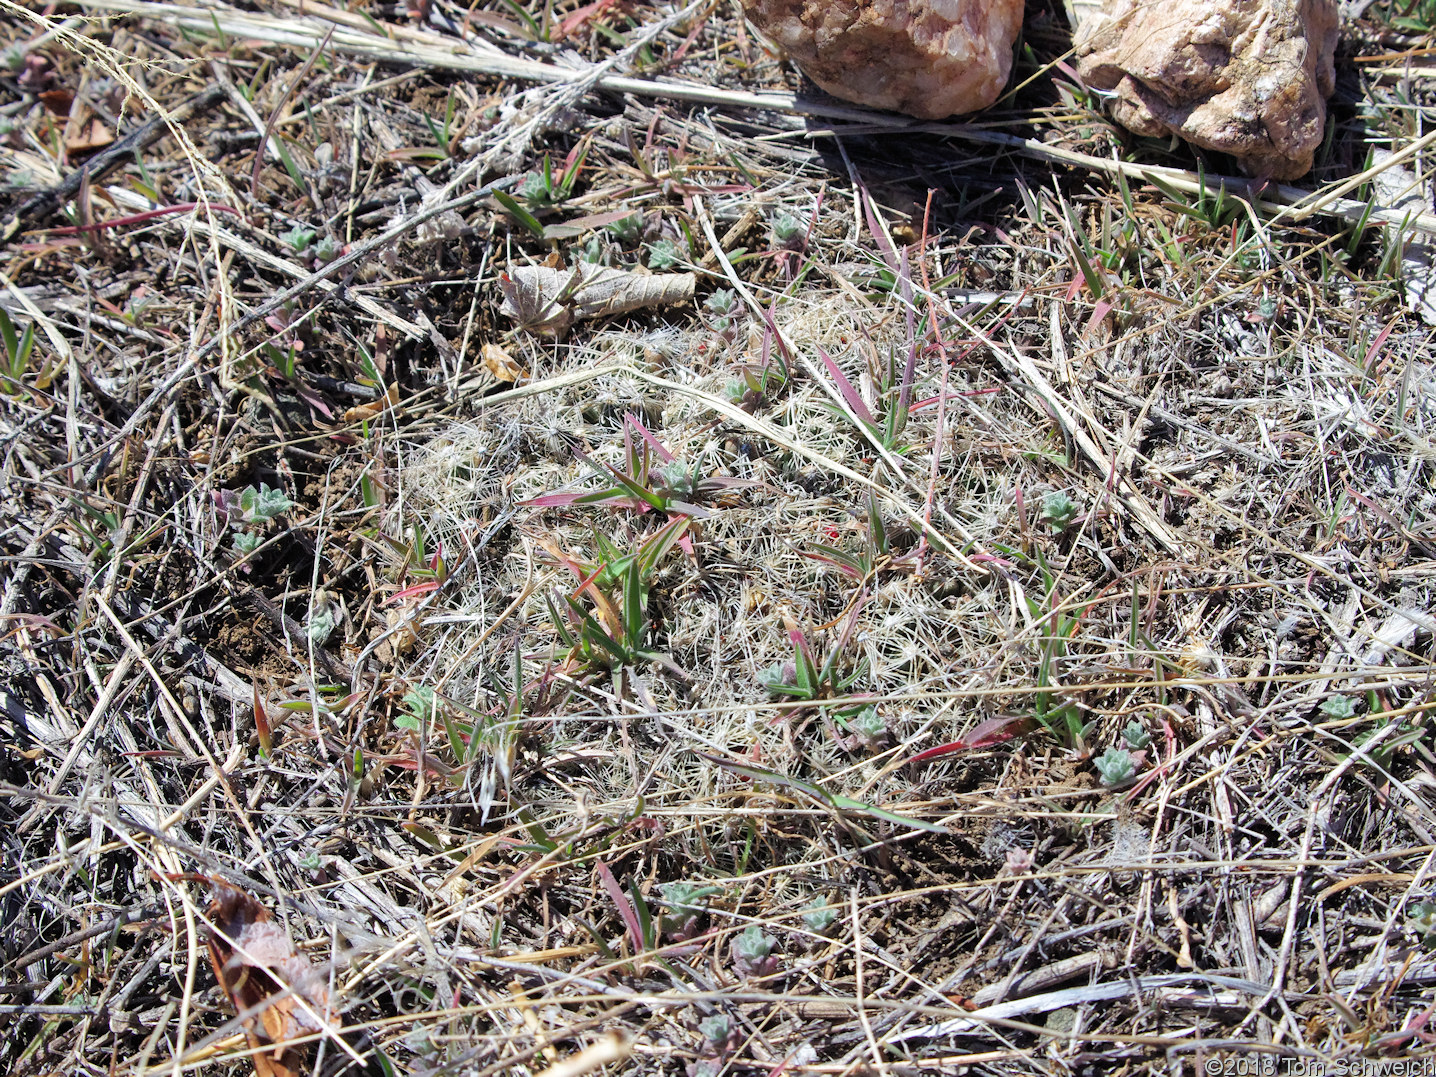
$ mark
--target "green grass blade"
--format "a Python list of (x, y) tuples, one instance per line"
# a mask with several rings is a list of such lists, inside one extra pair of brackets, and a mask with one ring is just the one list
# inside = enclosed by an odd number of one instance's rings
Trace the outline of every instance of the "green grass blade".
[(544, 238), (544, 226), (526, 209), (517, 202), (511, 195), (503, 191), (494, 191), (493, 196), (506, 211), (535, 236), (539, 238)]

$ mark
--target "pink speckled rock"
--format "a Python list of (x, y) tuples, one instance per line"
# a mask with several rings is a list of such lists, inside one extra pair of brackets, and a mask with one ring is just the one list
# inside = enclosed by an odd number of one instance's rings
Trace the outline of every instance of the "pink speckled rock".
[(1200, 146), (1234, 155), (1248, 174), (1290, 180), (1307, 172), (1325, 131), (1326, 99), (1334, 90), (1334, 55), (1339, 23), (1337, 0), (1106, 0), (1099, 12), (1083, 16), (1079, 6), (1076, 49), (1078, 73), (1094, 88), (1116, 91), (1112, 114), (1119, 123), (1140, 135), (1159, 136), (1174, 133)]
[(998, 97), (1010, 73), (1013, 45), (1022, 22), (1022, 0), (742, 0), (748, 19), (786, 52), (815, 83), (837, 97), (876, 108), (892, 109), (927, 120), (984, 109)]

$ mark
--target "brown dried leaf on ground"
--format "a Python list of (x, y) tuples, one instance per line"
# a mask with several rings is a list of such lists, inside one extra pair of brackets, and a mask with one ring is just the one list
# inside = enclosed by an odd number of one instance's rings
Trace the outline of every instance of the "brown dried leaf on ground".
[(242, 1018), (246, 1036), (255, 1053), (252, 1057), (257, 1077), (290, 1077), (304, 1072), (304, 1051), (287, 1045), (292, 1040), (320, 1030), (332, 1020), (328, 983), (303, 955), (298, 955), (283, 928), (272, 920), (270, 911), (245, 893), (218, 880), (209, 879), (215, 893), (207, 911), (211, 926), (207, 945), (217, 981)]
[(525, 376), (522, 366), (501, 346), (491, 343), (485, 343), (481, 349), (481, 362), (490, 375), (500, 382), (512, 383)]
[(505, 298), (500, 311), (527, 329), (558, 334), (564, 333), (574, 321), (615, 315), (649, 307), (678, 305), (692, 300), (696, 279), (694, 274), (641, 274), (581, 261), (571, 269), (558, 269), (541, 266), (517, 266), (501, 277), (500, 284)]
[(1112, 116), (1136, 134), (1155, 137), (1173, 133), (1201, 147), (1234, 155), (1248, 174), (1283, 180), (1296, 178), (1308, 171), (1324, 132), (1327, 99), (1334, 91), (1334, 54), (1340, 18), (1335, 0), (1174, 0), (1107, 0), (1100, 12), (1083, 18), (1075, 36), (1079, 74), (1094, 87), (1117, 92)]
[(1006, 84), (1012, 61), (1012, 47), (1022, 23), (1022, 0), (960, 0), (956, 2), (875, 0), (744, 0), (745, 15), (785, 51), (816, 84), (835, 96), (876, 108), (891, 109), (929, 120), (976, 111), (991, 105)]

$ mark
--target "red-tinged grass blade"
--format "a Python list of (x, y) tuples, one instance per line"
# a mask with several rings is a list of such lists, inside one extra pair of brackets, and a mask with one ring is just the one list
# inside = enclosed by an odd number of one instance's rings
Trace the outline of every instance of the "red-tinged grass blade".
[[(600, 565), (585, 577), (581, 577), (579, 582), (575, 588), (571, 597), (575, 599), (587, 589), (591, 587), (596, 579), (604, 569), (605, 565)], [(593, 592), (597, 594), (597, 588), (593, 588)], [(571, 565), (571, 568), (576, 567)]]
[(987, 720), (975, 726), (966, 739), (947, 743), (919, 753), (906, 760), (907, 764), (923, 762), (964, 751), (973, 750), (994, 745), (1010, 739), (1020, 731), (1020, 725), (1026, 722), (1026, 718), (1014, 716)]
[(648, 444), (664, 463), (670, 463), (676, 458), (644, 425), (634, 414), (628, 413), (625, 418), (632, 427)]
[[(61, 227), (48, 230), (51, 235), (63, 236), (127, 226), (144, 222), (165, 215), (196, 210), (200, 203), (185, 202), (154, 209), (131, 215), (83, 225)], [(243, 214), (239, 210), (226, 205), (210, 204), (209, 209), (215, 212), (223, 212), (242, 218)]]
[(1068, 64), (1060, 59), (1053, 62), (1056, 68), (1073, 81), (1073, 83), (1085, 91), (1088, 87), (1080, 74), (1072, 67)]
[[(791, 358), (786, 344), (776, 324), (777, 297), (776, 296), (767, 310), (763, 311), (763, 315), (768, 331), (772, 336), (772, 341), (777, 343), (780, 357), (784, 362), (783, 374), (787, 375), (786, 361)], [(765, 366), (769, 357), (769, 338), (765, 335), (762, 357)]]
[[(447, 779), (456, 772), (454, 768), (450, 768), (426, 752), (424, 756), (424, 768), (426, 775), (441, 779)], [(415, 758), (399, 757), (385, 757), (383, 761), (385, 765), (394, 767), (401, 770), (417, 772), (419, 768), (418, 757), (418, 749), (415, 748)]]
[(435, 591), (442, 585), (436, 580), (429, 580), (404, 589), (391, 596), (387, 601), (392, 603), (415, 597)]
[[(644, 542), (640, 551), (640, 565), (650, 572), (661, 561), (675, 545), (682, 545), (688, 534), (690, 519), (685, 516), (675, 516), (657, 532)], [(686, 549), (691, 553), (692, 547), (690, 541)]]
[(570, 492), (546, 494), (518, 503), (523, 507), (568, 507), (581, 502), (581, 499), (593, 497), (593, 492)]
[[(1003, 390), (1002, 386), (981, 389), (947, 392), (945, 399), (950, 400), (965, 397), (971, 397), (1000, 394)], [(914, 412), (935, 406), (945, 397), (939, 396), (935, 396), (921, 400), (911, 405), (910, 412)]]
[(859, 193), (862, 206), (869, 231), (886, 266), (896, 275), (898, 271), (898, 260), (890, 242), (876, 216), (871, 199), (865, 187), (859, 184)]
[(1083, 336), (1089, 336), (1113, 308), (1114, 304), (1105, 298), (1097, 301), (1094, 305), (1093, 311), (1083, 332)]
[[(666, 507), (665, 499), (604, 462), (592, 459), (580, 450), (574, 448), (575, 455), (583, 462), (599, 473), (610, 478), (635, 498), (655, 509), (661, 511)], [(583, 495), (590, 497), (594, 495)]]
[(800, 652), (811, 661), (811, 654), (805, 634), (801, 631), (797, 629), (790, 629), (789, 632), (790, 639), (796, 650)]
[(855, 388), (825, 351), (820, 346), (817, 350), (837, 388), (855, 415), (867, 424), (877, 426), (876, 422)]
[(947, 828), (920, 820), (913, 819), (869, 804), (829, 792), (814, 784), (773, 771), (702, 752), (696, 752), (700, 757), (742, 777), (800, 791), (820, 802), (840, 811), (847, 810), (860, 812), (899, 825), (944, 834), (949, 833)]
[(596, 861), (596, 870), (603, 885), (625, 923), (634, 943), (635, 953), (642, 953), (645, 948), (642, 929), (637, 912), (617, 882), (608, 866), (601, 861)]
[(257, 684), (253, 684), (253, 710), (261, 753), (265, 759), (270, 758), (272, 749), (271, 731), (267, 716), (259, 695)]
[(1362, 365), (1369, 375), (1373, 372), (1373, 362), (1379, 355), (1388, 337), (1402, 316), (1398, 315), (1389, 322), (1378, 334), (1372, 343), (1366, 354)]
[(799, 552), (803, 557), (830, 565), (846, 575), (856, 580), (862, 580), (864, 575), (860, 565), (850, 554), (833, 547), (822, 544), (815, 544), (808, 550)]
[(705, 519), (710, 518), (712, 514), (707, 510), (697, 505), (679, 500), (669, 500), (665, 507), (667, 512), (678, 513), (685, 517), (695, 519)]

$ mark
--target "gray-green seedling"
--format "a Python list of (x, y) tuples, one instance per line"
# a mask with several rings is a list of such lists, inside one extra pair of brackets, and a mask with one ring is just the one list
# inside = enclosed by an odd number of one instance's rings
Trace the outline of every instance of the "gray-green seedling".
[(648, 246), (648, 262), (649, 268), (657, 272), (663, 272), (672, 268), (682, 260), (682, 254), (674, 241), (665, 237), (657, 240)]
[(1428, 902), (1419, 902), (1408, 906), (1406, 913), (1406, 929), (1415, 935), (1424, 949), (1436, 951), (1436, 903)]
[(682, 942), (694, 938), (698, 933), (698, 919), (707, 909), (707, 898), (720, 892), (721, 888), (694, 882), (681, 881), (661, 884), (661, 903), (667, 908), (660, 919), (661, 930), (671, 941)]
[(1040, 520), (1058, 532), (1066, 530), (1075, 520), (1081, 509), (1065, 492), (1055, 491), (1047, 494), (1042, 498)]
[(732, 941), (729, 947), (733, 970), (747, 979), (771, 975), (777, 970), (781, 959), (774, 951), (778, 943), (777, 938), (766, 934), (759, 924), (751, 924)]
[(394, 719), (395, 726), (417, 732), (432, 727), (438, 711), (438, 701), (433, 688), (426, 685), (415, 685), (405, 692), (401, 700), (403, 713)]
[(1350, 697), (1346, 696), (1331, 696), (1323, 701), (1319, 708), (1320, 712), (1328, 718), (1335, 720), (1343, 720), (1353, 717), (1356, 711), (1355, 706)]
[(793, 250), (801, 248), (807, 232), (806, 225), (799, 219), (785, 212), (780, 212), (773, 218), (770, 226), (773, 244), (776, 248)]
[(288, 231), (279, 237), (295, 254), (302, 254), (314, 243), (317, 237), (317, 232), (300, 224), (296, 224)]
[(282, 490), (271, 488), (262, 482), (257, 489), (252, 485), (239, 492), (238, 503), (241, 521), (246, 525), (265, 524), (292, 509), (295, 505)]
[(718, 288), (703, 301), (702, 307), (711, 317), (709, 323), (711, 330), (730, 341), (736, 336), (736, 321), (741, 308), (736, 292), (732, 289)]
[(628, 248), (637, 245), (643, 234), (644, 228), (643, 217), (636, 213), (608, 224), (607, 229), (623, 247)]
[(519, 196), (535, 211), (562, 204), (570, 198), (591, 144), (586, 140), (571, 151), (558, 171), (554, 170), (550, 156), (546, 154), (540, 170), (525, 177), (518, 189)]
[(741, 1037), (730, 1018), (725, 1014), (717, 1013), (701, 1020), (698, 1025), (698, 1031), (702, 1039), (701, 1048), (704, 1054), (723, 1058), (735, 1050)]
[(528, 507), (561, 507), (581, 505), (596, 505), (645, 513), (656, 510), (675, 516), (706, 517), (709, 513), (695, 502), (711, 499), (724, 492), (760, 485), (757, 481), (728, 476), (704, 475), (701, 462), (689, 464), (678, 460), (633, 414), (625, 417), (623, 433), (625, 465), (620, 469), (594, 459), (575, 447), (574, 454), (607, 484), (593, 491), (546, 493), (522, 503)]
[(801, 919), (808, 930), (816, 934), (824, 934), (836, 923), (838, 914), (823, 895), (818, 895), (801, 911)]
[(1134, 751), (1142, 750), (1150, 746), (1152, 742), (1152, 736), (1140, 722), (1134, 719), (1127, 724), (1123, 731), (1123, 738), (1127, 747)]
[(1101, 756), (1095, 757), (1093, 761), (1099, 773), (1102, 784), (1109, 787), (1118, 786), (1130, 780), (1135, 775), (1136, 763), (1131, 753), (1124, 748), (1109, 747)]
[(888, 739), (888, 730), (875, 705), (869, 704), (861, 707), (853, 712), (839, 713), (837, 721), (847, 730), (849, 735), (842, 739), (842, 744), (848, 751), (855, 751), (861, 748), (871, 751), (879, 750), (884, 747)]

